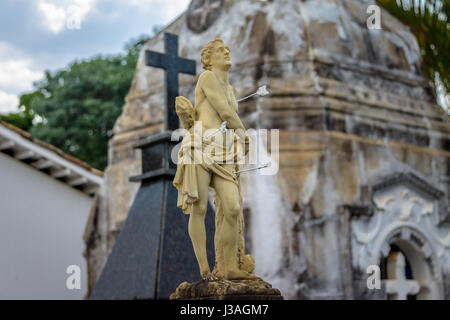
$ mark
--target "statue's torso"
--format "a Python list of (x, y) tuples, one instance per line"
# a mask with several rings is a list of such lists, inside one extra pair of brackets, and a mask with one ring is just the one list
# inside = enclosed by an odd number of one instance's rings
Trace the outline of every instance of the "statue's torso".
[[(197, 117), (196, 120), (201, 121), (202, 127), (203, 132), (210, 129), (218, 129), (223, 121), (217, 112), (207, 99), (201, 87), (198, 83), (195, 92), (195, 105)], [(227, 98), (228, 103), (229, 107), (234, 109), (235, 112), (237, 112), (237, 103), (233, 88), (229, 83), (227, 86), (220, 86)]]

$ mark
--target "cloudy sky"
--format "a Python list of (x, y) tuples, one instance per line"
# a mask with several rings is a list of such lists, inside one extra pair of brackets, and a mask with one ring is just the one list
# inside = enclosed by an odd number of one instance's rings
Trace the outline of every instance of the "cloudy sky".
[(190, 0), (0, 0), (0, 113), (4, 113), (17, 110), (18, 102), (18, 94), (32, 90), (32, 82), (41, 79), (45, 70), (54, 70), (65, 67), (69, 63), (76, 59), (85, 59), (97, 54), (111, 54), (121, 52), (125, 43), (131, 38), (144, 34), (151, 34), (153, 26), (167, 24), (184, 11), (189, 4)]

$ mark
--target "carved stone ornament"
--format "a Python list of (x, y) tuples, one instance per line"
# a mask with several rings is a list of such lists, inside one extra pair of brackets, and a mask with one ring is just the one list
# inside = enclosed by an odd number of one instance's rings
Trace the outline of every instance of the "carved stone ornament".
[(417, 298), (432, 299), (441, 299), (443, 294), (442, 281), (442, 273), (448, 273), (450, 264), (450, 229), (440, 222), (439, 211), (439, 198), (444, 193), (436, 192), (434, 187), (425, 185), (418, 188), (411, 182), (411, 176), (397, 175), (395, 179), (388, 178), (381, 183), (373, 187), (373, 202), (375, 206), (375, 210), (371, 216), (358, 216), (353, 218), (351, 223), (352, 233), (351, 240), (353, 268), (365, 272), (369, 265), (379, 265), (382, 258), (386, 258), (390, 253), (392, 244), (399, 246), (410, 262), (414, 278), (421, 286)]
[(189, 29), (194, 32), (199, 33), (203, 32), (209, 28), (219, 17), (221, 13), (224, 4), (224, 0), (193, 0), (190, 5), (187, 11), (187, 24)]

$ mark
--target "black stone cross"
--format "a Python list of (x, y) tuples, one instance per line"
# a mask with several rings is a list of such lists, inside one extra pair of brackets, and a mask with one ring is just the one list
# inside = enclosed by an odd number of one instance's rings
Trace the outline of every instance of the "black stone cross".
[(175, 99), (179, 94), (178, 73), (184, 73), (194, 75), (196, 74), (196, 61), (178, 57), (178, 36), (170, 33), (165, 33), (165, 48), (166, 54), (162, 54), (157, 52), (146, 50), (146, 65), (159, 68), (162, 68), (166, 70), (166, 76), (165, 74), (167, 97), (166, 95), (166, 103), (167, 109), (165, 115), (165, 130), (175, 130), (179, 128), (179, 124), (178, 117), (175, 111)]

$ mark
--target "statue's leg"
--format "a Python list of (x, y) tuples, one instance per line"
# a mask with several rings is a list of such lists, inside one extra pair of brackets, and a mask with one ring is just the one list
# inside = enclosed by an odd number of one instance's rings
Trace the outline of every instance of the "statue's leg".
[[(225, 273), (225, 278), (230, 279), (256, 279), (259, 278), (245, 271), (239, 269), (237, 253), (238, 253), (240, 222), (239, 217), (241, 212), (239, 188), (235, 183), (224, 179), (214, 174), (213, 179), (213, 185), (220, 200), (224, 215), (223, 226), (222, 224), (221, 235), (223, 249)], [(223, 167), (228, 170), (234, 170), (234, 165), (224, 164)]]
[(208, 189), (211, 177), (209, 172), (204, 169), (201, 165), (197, 165), (197, 175), (199, 198), (193, 205), (193, 209), (189, 219), (188, 231), (191, 239), (196, 257), (199, 264), (200, 272), (203, 279), (211, 280), (213, 277), (211, 273), (207, 258), (206, 247), (206, 239), (205, 218), (208, 202)]

